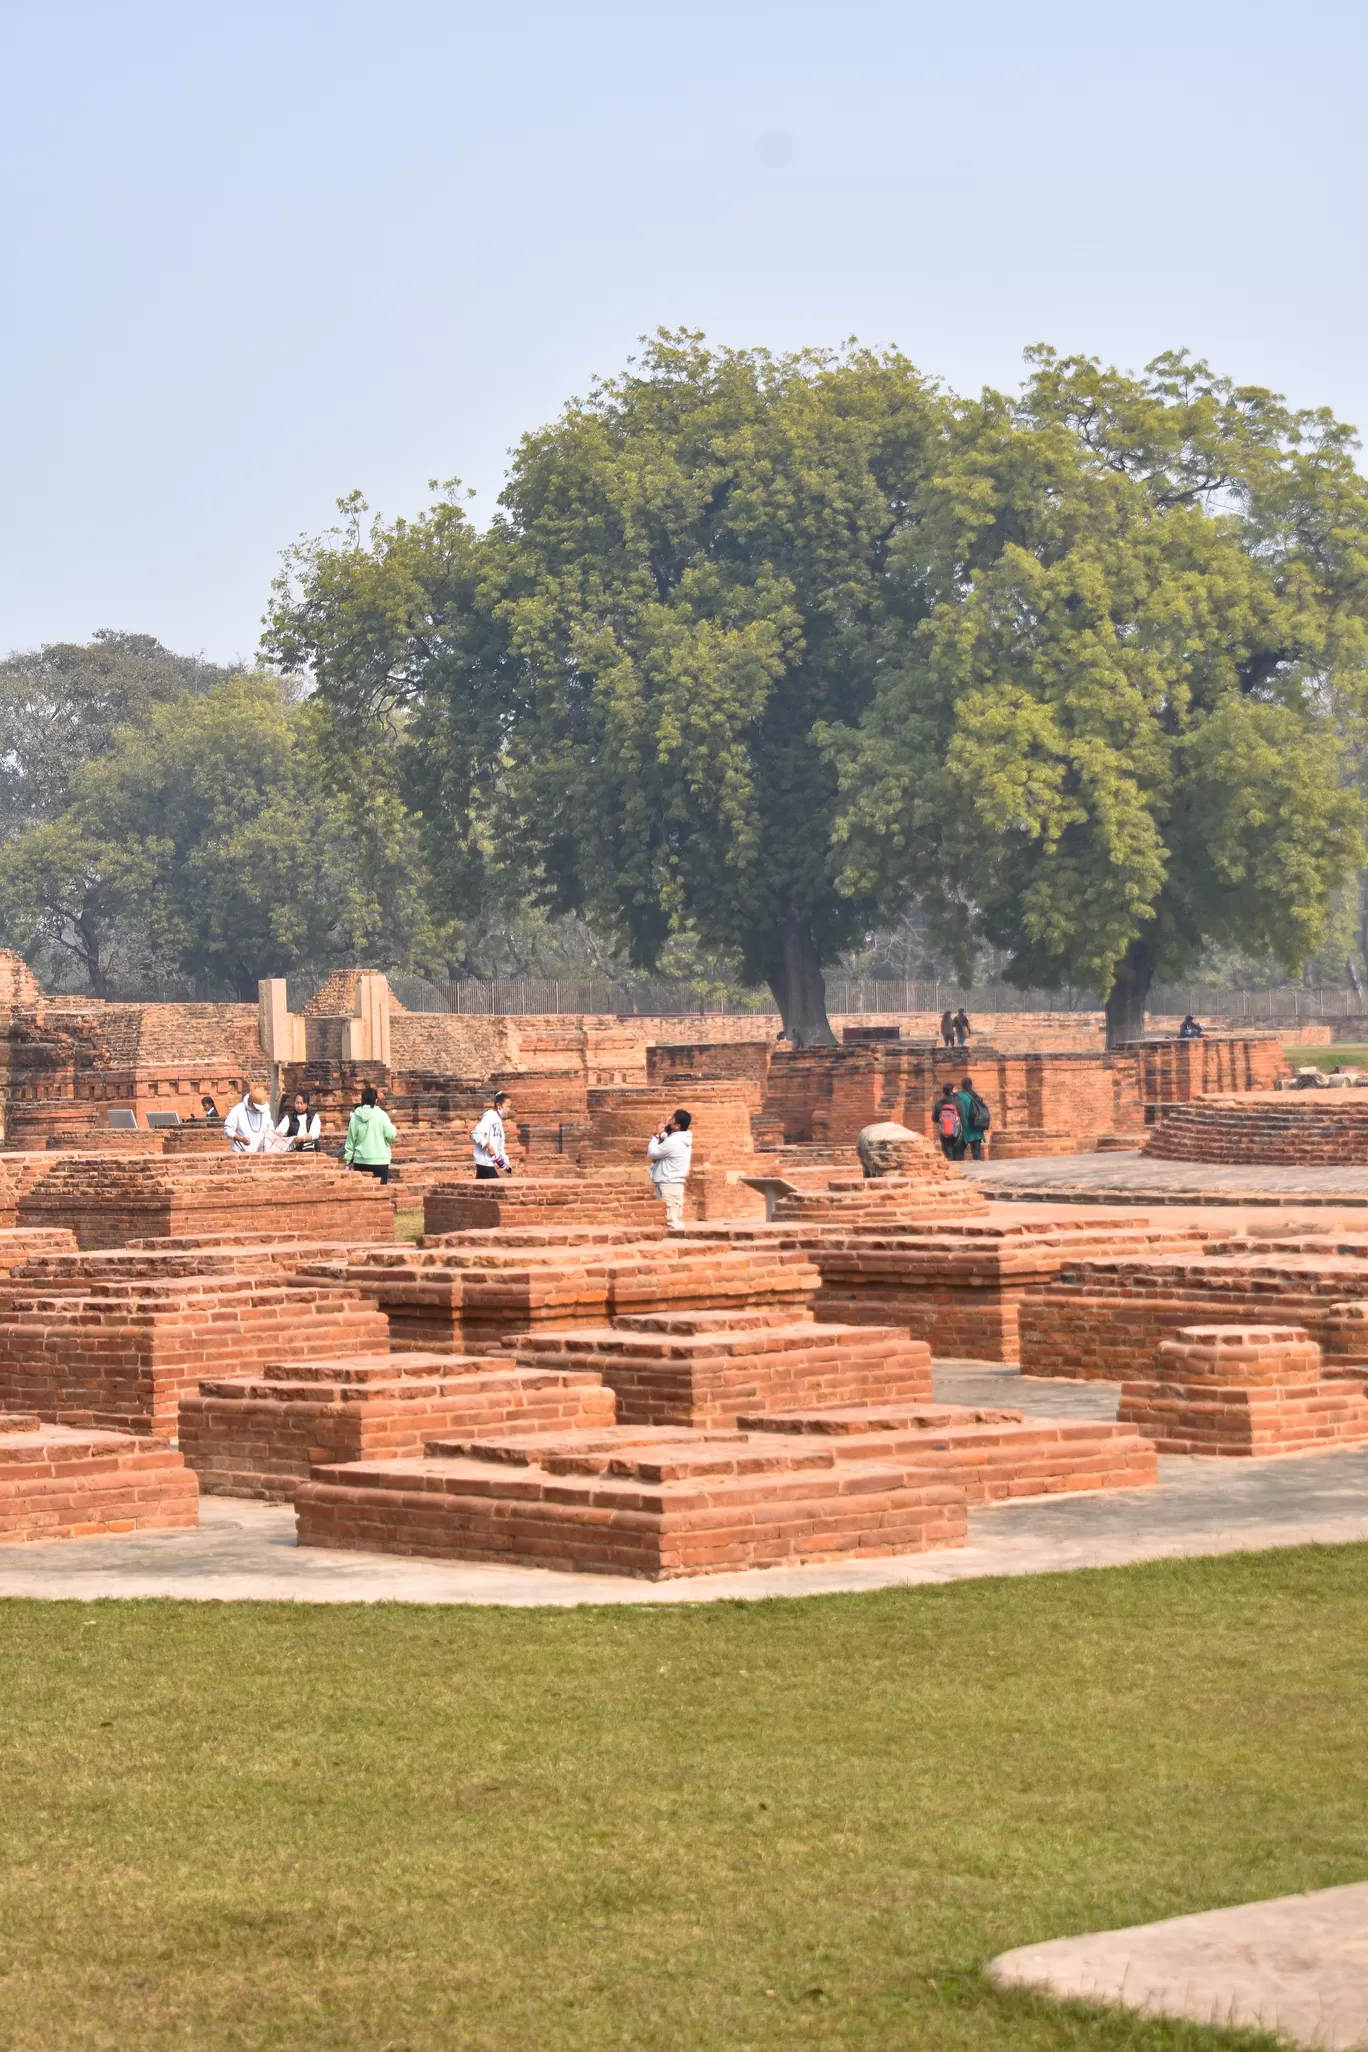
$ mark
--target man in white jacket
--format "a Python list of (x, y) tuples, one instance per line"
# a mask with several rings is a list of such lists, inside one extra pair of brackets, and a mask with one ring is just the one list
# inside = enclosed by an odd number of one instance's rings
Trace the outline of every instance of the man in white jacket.
[(249, 1088), (243, 1099), (232, 1108), (224, 1121), (223, 1132), (234, 1153), (264, 1153), (270, 1150), (274, 1137), (274, 1125), (271, 1117), (269, 1087), (263, 1083), (254, 1083)]
[(497, 1179), (501, 1170), (505, 1174), (513, 1173), (506, 1153), (505, 1118), (512, 1116), (512, 1103), (507, 1093), (499, 1092), (472, 1132), (476, 1180)]
[(667, 1229), (674, 1230), (681, 1226), (686, 1182), (690, 1171), (692, 1145), (691, 1112), (677, 1109), (661, 1131), (649, 1141), (647, 1151), (650, 1176), (664, 1205)]

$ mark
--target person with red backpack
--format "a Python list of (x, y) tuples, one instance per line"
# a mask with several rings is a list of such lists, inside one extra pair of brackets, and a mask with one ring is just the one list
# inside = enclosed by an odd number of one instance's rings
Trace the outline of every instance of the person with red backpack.
[(946, 1083), (943, 1088), (942, 1099), (935, 1109), (933, 1122), (945, 1159), (952, 1161), (962, 1161), (965, 1150), (965, 1131), (962, 1111), (952, 1084)]
[(964, 1143), (959, 1158), (963, 1158), (966, 1151), (975, 1161), (984, 1159), (983, 1144), (990, 1125), (991, 1114), (988, 1105), (975, 1090), (971, 1078), (965, 1076), (955, 1097), (961, 1113)]

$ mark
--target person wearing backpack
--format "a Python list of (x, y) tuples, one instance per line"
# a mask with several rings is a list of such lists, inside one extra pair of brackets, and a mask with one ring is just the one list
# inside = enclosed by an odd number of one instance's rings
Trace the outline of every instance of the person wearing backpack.
[(942, 1098), (934, 1112), (934, 1125), (945, 1159), (960, 1162), (964, 1157), (964, 1123), (962, 1111), (952, 1085), (948, 1083), (943, 1088)]
[(975, 1090), (971, 1078), (963, 1077), (959, 1091), (954, 1094), (962, 1116), (964, 1140), (960, 1158), (967, 1152), (975, 1161), (984, 1159), (983, 1144), (991, 1122), (990, 1110), (986, 1102)]

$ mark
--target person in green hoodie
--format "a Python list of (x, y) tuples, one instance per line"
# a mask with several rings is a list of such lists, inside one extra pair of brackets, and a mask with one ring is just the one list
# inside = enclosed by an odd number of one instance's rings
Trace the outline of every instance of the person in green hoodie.
[(388, 1184), (393, 1142), (397, 1139), (397, 1130), (385, 1111), (379, 1106), (377, 1090), (371, 1084), (363, 1087), (361, 1104), (353, 1111), (349, 1123), (344, 1150), (344, 1162), (353, 1169), (371, 1174), (383, 1184)]

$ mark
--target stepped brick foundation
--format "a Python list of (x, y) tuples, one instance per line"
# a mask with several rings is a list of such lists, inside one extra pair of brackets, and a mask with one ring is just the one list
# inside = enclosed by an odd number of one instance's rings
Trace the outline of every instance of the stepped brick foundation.
[(515, 1369), (506, 1355), (492, 1360), (444, 1355), (378, 1354), (302, 1363), (296, 1360), (269, 1364), (260, 1376), (207, 1381), (180, 1401), (180, 1447), (205, 1492), (289, 1501), (314, 1464), (421, 1455), (429, 1438), (445, 1433), (510, 1435), (611, 1426), (615, 1421), (614, 1398), (593, 1372)]
[(1221, 1164), (1305, 1166), (1368, 1165), (1368, 1092), (1257, 1093), (1243, 1098), (1210, 1098), (1169, 1107), (1151, 1130), (1144, 1152), (1149, 1158)]
[(977, 1506), (1042, 1495), (1152, 1486), (1159, 1479), (1155, 1447), (1132, 1426), (1087, 1419), (1024, 1418), (1022, 1412), (937, 1405), (874, 1404), (829, 1410), (741, 1417), (740, 1428), (823, 1436), (841, 1458), (880, 1460), (892, 1452), (900, 1459), (946, 1464), (965, 1488), (969, 1505)]
[(518, 1344), (519, 1366), (593, 1369), (615, 1394), (622, 1424), (703, 1428), (734, 1424), (738, 1414), (931, 1397), (932, 1373), (929, 1349), (902, 1331), (819, 1323), (785, 1306), (777, 1310), (662, 1311), (620, 1317), (612, 1328), (536, 1332)]
[(475, 1354), (499, 1348), (539, 1325), (596, 1326), (632, 1313), (667, 1308), (694, 1310), (786, 1305), (806, 1308), (820, 1283), (819, 1275), (801, 1252), (790, 1248), (741, 1249), (713, 1241), (689, 1245), (651, 1233), (588, 1226), (475, 1232), (434, 1246), (370, 1249), (304, 1270), (358, 1290), (387, 1315), (393, 1349)]
[(208, 1375), (245, 1372), (286, 1356), (298, 1361), (385, 1350), (389, 1331), (383, 1316), (352, 1292), (326, 1285), (306, 1286), (290, 1278), (186, 1275), (176, 1280), (101, 1280), (45, 1286), (11, 1280), (0, 1287), (0, 1410), (35, 1413), (48, 1422), (101, 1426), (171, 1438), (176, 1433), (178, 1400)]
[(179, 1160), (47, 1156), (51, 1167), (18, 1196), (14, 1221), (21, 1226), (69, 1228), (84, 1248), (116, 1247), (131, 1240), (251, 1229), (259, 1232), (273, 1226), (321, 1241), (382, 1241), (393, 1238), (393, 1204), (373, 1178), (345, 1171), (323, 1157), (213, 1157), (192, 1155)]
[(1070, 1259), (1044, 1288), (1028, 1291), (1019, 1308), (1021, 1368), (1028, 1374), (1123, 1381), (1147, 1375), (1157, 1347), (1180, 1327), (1221, 1321), (1234, 1325), (1295, 1322), (1340, 1360), (1364, 1359), (1363, 1322), (1352, 1307), (1368, 1296), (1368, 1242), (1332, 1239), (1310, 1252), (1301, 1240), (1284, 1249), (1225, 1240), (1203, 1254), (1159, 1251), (1140, 1257)]
[(425, 1198), (424, 1217), (426, 1238), (479, 1229), (568, 1223), (580, 1225), (616, 1225), (663, 1231), (663, 1208), (643, 1167), (618, 1175), (589, 1175), (476, 1182), (472, 1177), (438, 1183)]
[(778, 1223), (809, 1223), (830, 1227), (876, 1225), (988, 1216), (988, 1204), (955, 1166), (941, 1158), (942, 1177), (929, 1165), (925, 1174), (872, 1177), (829, 1177), (821, 1187), (787, 1191), (776, 1195), (773, 1216)]
[(1151, 1378), (1124, 1384), (1118, 1416), (1150, 1439), (1161, 1454), (1248, 1456), (1305, 1453), (1368, 1441), (1368, 1396), (1360, 1379), (1323, 1377), (1320, 1348), (1304, 1329), (1282, 1326), (1188, 1326), (1158, 1346)]
[(60, 1228), (0, 1228), (0, 1276), (9, 1275), (17, 1267), (37, 1257), (50, 1254), (75, 1255), (76, 1241), (73, 1232)]
[(0, 1545), (195, 1527), (198, 1521), (198, 1487), (180, 1455), (162, 1442), (108, 1431), (70, 1429), (21, 1414), (0, 1415)]
[(619, 1429), (498, 1442), (436, 1441), (427, 1458), (317, 1468), (295, 1498), (300, 1543), (663, 1579), (722, 1571), (912, 1552), (962, 1543), (966, 1528), (964, 1491), (948, 1472), (887, 1462), (842, 1460), (817, 1441), (798, 1443), (770, 1434), (670, 1432), (663, 1428)]
[(751, 1251), (767, 1246), (805, 1254), (821, 1273), (821, 1287), (814, 1304), (817, 1318), (847, 1324), (902, 1328), (928, 1344), (935, 1357), (1016, 1363), (1021, 1356), (1021, 1315), (1032, 1294), (1049, 1285), (1064, 1263), (1092, 1250), (1109, 1255), (1122, 1246), (1143, 1254), (1166, 1246), (1187, 1249), (1202, 1245), (1209, 1229), (1187, 1223), (1156, 1228), (1143, 1215), (1131, 1222), (1071, 1225), (1044, 1219), (979, 1224), (975, 1221), (857, 1226), (850, 1230), (793, 1222), (688, 1228), (679, 1240), (692, 1243), (715, 1237)]

